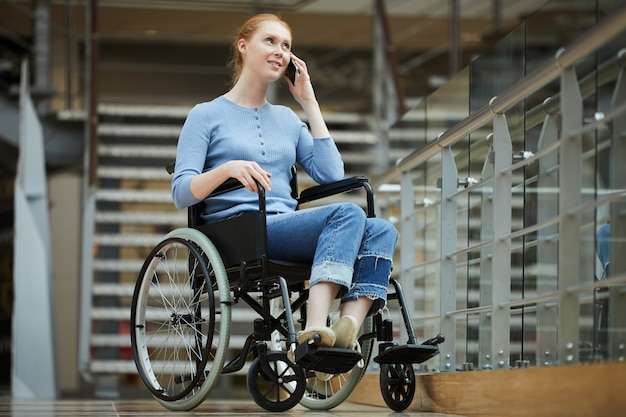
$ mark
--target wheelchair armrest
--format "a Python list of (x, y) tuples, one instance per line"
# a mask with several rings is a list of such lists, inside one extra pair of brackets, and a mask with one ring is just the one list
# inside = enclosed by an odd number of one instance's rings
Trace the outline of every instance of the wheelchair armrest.
[(302, 204), (330, 196), (354, 190), (361, 188), (365, 189), (367, 196), (367, 213), (368, 217), (375, 217), (373, 199), (373, 192), (367, 177), (360, 176), (356, 176), (343, 179), (332, 183), (314, 186), (302, 191), (298, 199), (298, 204)]
[[(244, 187), (242, 183), (238, 180), (234, 178), (230, 178), (216, 188), (211, 194), (209, 194), (208, 198), (216, 196), (223, 194), (227, 192), (233, 191)], [(258, 192), (257, 190), (259, 205), (259, 211), (265, 214), (266, 208), (266, 198), (265, 189), (255, 180), (257, 186)]]
[(241, 188), (243, 188), (243, 184), (238, 180), (234, 178), (230, 178), (216, 188), (208, 197), (216, 196), (231, 191)]

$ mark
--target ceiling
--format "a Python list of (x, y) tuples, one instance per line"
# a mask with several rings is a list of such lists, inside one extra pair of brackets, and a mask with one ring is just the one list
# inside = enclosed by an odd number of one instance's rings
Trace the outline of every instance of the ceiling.
[[(252, 14), (264, 11), (277, 12), (292, 26), (294, 51), (305, 58), (317, 83), (316, 88), (325, 103), (340, 101), (339, 106), (369, 107), (370, 96), (363, 91), (371, 91), (371, 60), (373, 40), (373, 16), (374, 2), (370, 0), (281, 0), (249, 1), (183, 0), (179, 1), (153, 0), (99, 0), (100, 39), (104, 42), (128, 42), (157, 44), (169, 51), (175, 45), (207, 47), (206, 52), (221, 57), (215, 62), (211, 62), (214, 74), (224, 67), (225, 54), (219, 50), (229, 44), (241, 23)], [(384, 2), (391, 39), (400, 71), (400, 79), (410, 87), (406, 92), (407, 96), (423, 96), (434, 88), (428, 81), (436, 76), (446, 78), (449, 74), (448, 54), (450, 42), (449, 0), (388, 0)], [(494, 0), (461, 0), (459, 35), (464, 58), (461, 67), (465, 66), (473, 56), (488, 48), (494, 40), (507, 33), (526, 15), (540, 7), (546, 0), (503, 1), (498, 11), (494, 10)], [(356, 98), (350, 104), (346, 104), (345, 96)], [(346, 89), (345, 85), (352, 85), (353, 89)]]
[[(196, 88), (198, 84), (214, 83), (213, 90), (223, 87), (228, 77), (225, 65), (228, 46), (240, 24), (252, 14), (269, 10), (279, 14), (292, 26), (294, 51), (305, 58), (324, 98), (340, 100), (346, 96), (359, 91), (361, 104), (369, 101), (367, 90), (371, 91), (374, 0), (368, 0), (134, 0), (98, 0), (99, 39), (103, 49), (101, 65), (105, 86), (124, 90), (110, 96), (117, 100), (124, 91), (132, 91), (136, 85), (154, 79), (150, 89), (163, 91), (181, 81), (180, 90)], [(445, 80), (450, 74), (450, 13), (452, 0), (385, 0), (383, 4), (387, 15), (390, 39), (407, 97), (422, 97), (434, 89), (433, 79)], [(459, 43), (462, 68), (504, 36), (524, 18), (544, 5), (548, 0), (459, 0)], [(63, 54), (64, 36), (71, 34), (78, 40), (84, 36), (84, 0), (51, 0), (52, 45)], [(0, 36), (32, 37), (33, 0), (0, 0)], [(549, 4), (560, 14), (574, 3), (585, 4), (590, 0), (552, 0)], [(163, 75), (155, 77), (157, 70), (164, 74), (178, 71), (177, 76), (184, 80), (170, 81)], [(209, 81), (197, 77), (200, 73), (212, 75)], [(207, 96), (215, 93), (205, 88), (201, 94)], [(129, 81), (122, 88), (121, 79)], [(184, 87), (185, 80), (192, 86)]]
[[(229, 42), (237, 28), (247, 16), (260, 11), (270, 11), (279, 13), (290, 23), (294, 31), (294, 47), (339, 48), (372, 48), (372, 22), (373, 0), (264, 0), (253, 1), (191, 0), (172, 1), (162, 0), (100, 0), (100, 28), (102, 39), (127, 39), (153, 41), (218, 43)], [(439, 48), (449, 44), (449, 0), (388, 0), (384, 2), (394, 46), (401, 50), (426, 51)], [(520, 19), (540, 7), (546, 0), (517, 0), (500, 1), (497, 18), (493, 0), (460, 1), (460, 34), (462, 42), (469, 46), (480, 43), (485, 35), (497, 30), (507, 30), (519, 23)]]

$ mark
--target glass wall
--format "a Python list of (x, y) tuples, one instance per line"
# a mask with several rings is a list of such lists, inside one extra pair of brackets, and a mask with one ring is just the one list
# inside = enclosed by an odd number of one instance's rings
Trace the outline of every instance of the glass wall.
[[(476, 125), (475, 119), (489, 111), (490, 102), (553, 61), (558, 51), (604, 23), (603, 19), (623, 7), (619, 1), (570, 2), (570, 13), (548, 13), (559, 2), (550, 2), (463, 71), (405, 115), (391, 130), (391, 137), (413, 145), (399, 165), (402, 173), (379, 188), (391, 190), (385, 197), (385, 204), (395, 204), (402, 236), (400, 279), (415, 300), (413, 316), (418, 338), (428, 338), (445, 329), (447, 341), (440, 346), (441, 355), (428, 364), (443, 371), (535, 366), (624, 359), (626, 308), (626, 262), (619, 258), (626, 248), (626, 173), (623, 167), (626, 95), (623, 78), (626, 40), (624, 31), (578, 61), (573, 70), (564, 70), (562, 75), (527, 91), (523, 99), (507, 107), (503, 115), (492, 115), (487, 122)], [(466, 128), (466, 135), (434, 152), (433, 143)], [(390, 193), (400, 188), (401, 197), (393, 200)], [(410, 161), (421, 161), (411, 167)]]

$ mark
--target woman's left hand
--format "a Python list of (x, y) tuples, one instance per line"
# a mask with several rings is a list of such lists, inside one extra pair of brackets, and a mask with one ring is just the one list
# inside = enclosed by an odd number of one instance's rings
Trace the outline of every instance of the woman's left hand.
[(306, 63), (291, 52), (291, 59), (296, 67), (296, 81), (294, 85), (287, 76), (285, 76), (291, 93), (296, 101), (302, 105), (306, 103), (316, 101), (315, 95), (307, 68)]

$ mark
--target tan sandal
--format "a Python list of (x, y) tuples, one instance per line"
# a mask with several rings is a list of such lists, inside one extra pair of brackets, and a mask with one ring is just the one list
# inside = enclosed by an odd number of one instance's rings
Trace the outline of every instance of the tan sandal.
[(335, 333), (330, 328), (323, 326), (314, 326), (305, 329), (298, 333), (298, 339), (297, 337), (298, 344), (306, 343), (310, 343), (315, 339), (313, 339), (315, 334), (319, 335), (320, 341), (315, 345), (322, 347), (333, 347), (335, 343), (336, 337)]
[[(332, 347), (352, 349), (359, 347), (356, 339), (359, 328), (356, 319), (351, 316), (343, 316), (334, 323), (331, 327), (331, 329), (335, 335), (335, 343)], [(330, 380), (336, 375), (322, 372), (316, 370), (315, 375), (317, 379), (325, 382)]]
[(336, 336), (334, 347), (348, 349), (354, 349), (357, 344), (357, 336), (359, 327), (355, 318), (351, 316), (343, 316), (334, 323), (331, 328)]

